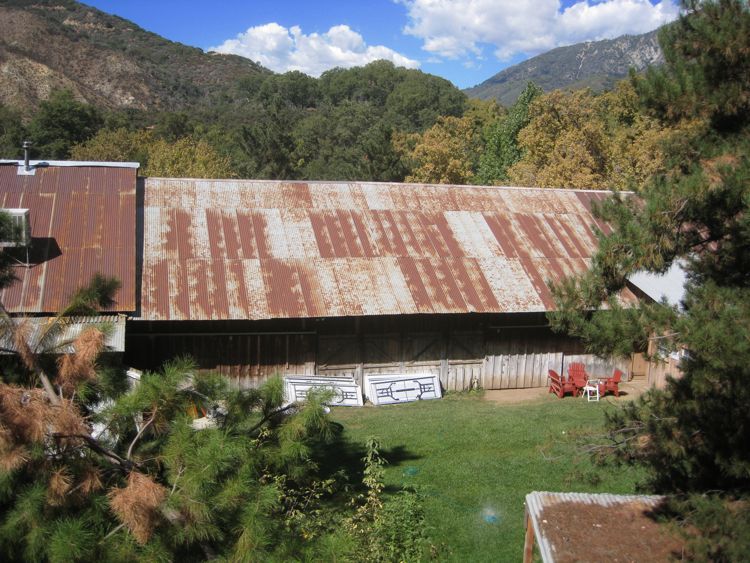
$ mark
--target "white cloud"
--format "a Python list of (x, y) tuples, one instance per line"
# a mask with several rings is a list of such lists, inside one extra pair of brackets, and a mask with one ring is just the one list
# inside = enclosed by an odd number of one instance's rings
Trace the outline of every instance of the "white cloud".
[(679, 12), (676, 0), (663, 0), (654, 5), (648, 0), (582, 0), (562, 9), (559, 0), (393, 0), (406, 6), (409, 20), (404, 33), (421, 38), (425, 51), (450, 59), (481, 57), (485, 45), (492, 45), (496, 57), (504, 60), (519, 54), (533, 55), (555, 47), (583, 41), (613, 38), (627, 33), (632, 34), (644, 33), (676, 18)]
[(391, 49), (382, 45), (368, 46), (361, 35), (345, 25), (339, 25), (332, 27), (325, 33), (304, 34), (299, 26), (287, 28), (274, 22), (250, 28), (233, 39), (226, 40), (223, 44), (208, 49), (216, 52), (236, 54), (261, 63), (265, 67), (278, 72), (297, 70), (316, 77), (326, 70), (336, 67), (349, 67), (363, 65), (378, 59), (386, 59), (398, 66), (417, 68), (420, 62), (406, 57)]

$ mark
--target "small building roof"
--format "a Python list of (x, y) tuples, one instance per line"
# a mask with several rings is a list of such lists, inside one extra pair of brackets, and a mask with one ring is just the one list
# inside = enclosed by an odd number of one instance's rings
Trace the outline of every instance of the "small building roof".
[(32, 242), (28, 256), (23, 248), (12, 249), (20, 263), (15, 269), (17, 281), (0, 292), (0, 300), (10, 313), (52, 314), (62, 309), (75, 291), (88, 283), (96, 273), (119, 278), (122, 286), (116, 294), (112, 311), (131, 312), (136, 308), (135, 254), (136, 248), (136, 183), (137, 165), (133, 163), (32, 162), (32, 173), (26, 172), (22, 161), (3, 161), (0, 165), (0, 208), (29, 208)]
[(673, 556), (680, 553), (683, 542), (669, 529), (657, 522), (653, 514), (665, 500), (664, 496), (549, 492), (533, 492), (526, 495), (526, 541), (523, 562), (532, 562), (532, 550), (535, 539), (543, 563), (551, 563), (567, 561), (594, 562), (609, 560), (636, 561), (671, 561)]
[[(17, 325), (26, 322), (28, 332), (26, 336), (30, 348), (35, 351), (61, 354), (74, 352), (72, 344), (75, 340), (86, 328), (93, 327), (102, 328), (105, 335), (105, 352), (125, 352), (125, 331), (126, 319), (124, 315), (104, 315), (86, 317), (72, 317), (61, 320), (54, 317), (15, 317), (11, 320)], [(0, 336), (0, 354), (14, 353), (16, 349), (10, 331), (5, 331)], [(50, 326), (54, 326), (51, 332)]]
[[(141, 163), (133, 162), (121, 162), (99, 161), (73, 161), (65, 160), (61, 161), (57, 160), (29, 160), (30, 167), (37, 169), (45, 167), (93, 167), (116, 168), (127, 168), (138, 169)], [(20, 166), (25, 166), (25, 160), (5, 159), (0, 159), (0, 165), (5, 164)]]
[(259, 319), (435, 313), (493, 313), (547, 311), (554, 307), (547, 281), (583, 271), (597, 245), (595, 229), (609, 230), (591, 215), (592, 204), (612, 195), (608, 192), (552, 189), (431, 185), (363, 182), (301, 182), (146, 178), (144, 201), (144, 254), (140, 318), (146, 320), (186, 320)]

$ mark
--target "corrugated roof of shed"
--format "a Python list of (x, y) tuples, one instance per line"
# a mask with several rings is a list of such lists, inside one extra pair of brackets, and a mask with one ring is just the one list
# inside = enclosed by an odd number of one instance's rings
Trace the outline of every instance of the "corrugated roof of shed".
[[(12, 320), (17, 325), (26, 324), (26, 341), (30, 348), (35, 351), (56, 354), (74, 353), (73, 341), (85, 330), (92, 327), (102, 329), (105, 335), (104, 351), (113, 352), (125, 352), (125, 339), (126, 317), (122, 315), (103, 315), (84, 317), (66, 317), (62, 319), (54, 317), (17, 317)], [(14, 353), (17, 349), (10, 330), (0, 334), (0, 354)]]
[[(658, 495), (626, 495), (602, 493), (539, 492), (535, 491), (526, 495), (525, 499), (526, 511), (535, 535), (543, 563), (555, 563), (555, 548), (545, 534), (542, 525), (542, 516), (544, 509), (562, 503), (568, 503), (587, 504), (608, 507), (627, 505), (631, 506), (655, 508), (664, 501), (665, 497)], [(631, 560), (627, 553), (622, 553), (623, 546), (618, 544), (617, 548), (625, 560)], [(585, 546), (581, 549), (585, 551)]]
[(0, 165), (0, 208), (29, 208), (32, 234), (32, 262), (30, 268), (20, 264), (14, 269), (18, 280), (0, 293), (0, 300), (10, 313), (54, 313), (62, 309), (75, 291), (88, 283), (95, 273), (117, 277), (123, 286), (116, 294), (112, 311), (130, 312), (135, 310), (136, 300), (135, 265), (136, 236), (135, 232), (136, 180), (137, 169), (131, 164), (101, 163), (94, 166), (86, 163), (67, 163), (64, 167), (51, 164), (36, 167), (33, 175), (19, 173), (19, 163), (11, 161)]
[(597, 244), (590, 204), (608, 197), (609, 192), (521, 188), (401, 184), (167, 179), (149, 178), (145, 180), (145, 229), (141, 319), (150, 320), (256, 319), (433, 313), (492, 313), (546, 311), (554, 306), (546, 281), (584, 270)]

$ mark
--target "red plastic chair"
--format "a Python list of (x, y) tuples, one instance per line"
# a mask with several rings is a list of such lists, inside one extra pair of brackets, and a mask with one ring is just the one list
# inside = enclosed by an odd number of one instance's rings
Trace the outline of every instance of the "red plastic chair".
[(585, 365), (582, 363), (577, 362), (569, 364), (568, 369), (569, 380), (577, 389), (576, 396), (587, 385), (589, 377), (585, 369)]
[(624, 375), (622, 371), (618, 369), (615, 369), (612, 377), (608, 378), (600, 384), (600, 395), (603, 396), (609, 391), (612, 391), (616, 397), (619, 397), (619, 384), (623, 375)]
[(570, 381), (564, 381), (560, 375), (554, 370), (548, 370), (550, 382), (549, 392), (555, 394), (560, 398), (564, 397), (565, 393), (570, 392), (576, 397), (578, 393), (578, 389)]

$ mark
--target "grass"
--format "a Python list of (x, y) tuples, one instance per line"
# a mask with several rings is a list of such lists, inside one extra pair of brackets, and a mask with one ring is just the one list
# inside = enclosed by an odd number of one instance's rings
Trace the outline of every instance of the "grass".
[(358, 409), (336, 408), (332, 417), (344, 426), (344, 439), (354, 447), (373, 435), (380, 439), (387, 459), (386, 484), (391, 490), (405, 486), (416, 486), (424, 493), (426, 517), (432, 538), (443, 547), (441, 559), (452, 561), (519, 561), (522, 557), (524, 534), (524, 498), (531, 490), (633, 493), (640, 474), (632, 468), (595, 466), (578, 445), (583, 435), (602, 430), (604, 409), (615, 407), (605, 402), (589, 403), (571, 398), (560, 400), (551, 396), (547, 400), (516, 405), (500, 405), (485, 401), (476, 395), (454, 394), (441, 400)]

